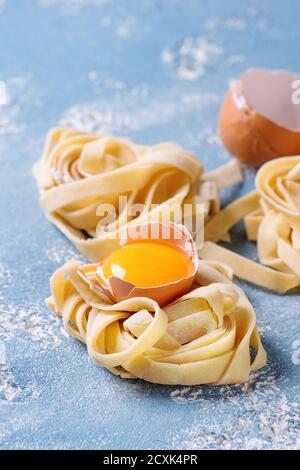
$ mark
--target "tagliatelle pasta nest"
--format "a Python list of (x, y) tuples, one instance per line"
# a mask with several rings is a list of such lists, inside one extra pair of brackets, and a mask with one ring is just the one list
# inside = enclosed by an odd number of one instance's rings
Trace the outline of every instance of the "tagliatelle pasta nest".
[[(190, 204), (192, 208), (190, 215), (191, 219), (197, 214), (198, 204), (202, 204), (205, 221), (219, 211), (218, 189), (242, 180), (239, 164), (235, 161), (210, 173), (204, 174), (202, 166), (193, 155), (172, 143), (164, 143), (148, 147), (135, 144), (123, 138), (103, 137), (97, 135), (59, 127), (49, 132), (41, 160), (34, 166), (34, 172), (41, 194), (41, 205), (49, 218), (90, 261), (98, 261), (116, 248), (120, 234), (127, 225), (133, 223), (142, 223), (146, 220), (162, 219), (174, 209), (173, 222), (182, 223), (182, 213), (175, 212), (175, 207)], [(106, 220), (103, 210), (107, 206), (115, 207), (115, 220)], [(144, 208), (141, 213), (131, 213), (131, 208), (137, 204)], [(123, 208), (119, 207), (120, 197), (127, 198)]]
[[(262, 166), (256, 177), (256, 191), (245, 196), (235, 201), (220, 212), (207, 223), (205, 230), (205, 237), (207, 241), (200, 253), (200, 257), (204, 259), (216, 259), (230, 265), (236, 275), (246, 280), (268, 288), (284, 292), (300, 285), (300, 156), (279, 158), (271, 161)], [(257, 242), (258, 255), (261, 264), (256, 263), (230, 251), (216, 244), (231, 227), (244, 217), (248, 239)]]
[[(203, 384), (233, 384), (247, 381), (252, 370), (257, 370), (265, 365), (266, 355), (257, 332), (255, 312), (242, 290), (232, 284), (229, 269), (219, 264), (202, 261), (199, 266), (194, 287), (190, 292), (162, 309), (155, 301), (145, 297), (130, 298), (115, 304), (110, 303), (95, 289), (96, 281), (96, 265), (85, 265), (78, 262), (70, 262), (58, 270), (51, 279), (51, 296), (47, 302), (52, 311), (62, 316), (66, 330), (77, 339), (86, 343), (88, 352), (92, 360), (97, 364), (124, 378), (139, 378), (151, 382), (163, 384), (184, 384), (188, 385)], [(256, 349), (256, 357), (251, 361), (250, 348)]]

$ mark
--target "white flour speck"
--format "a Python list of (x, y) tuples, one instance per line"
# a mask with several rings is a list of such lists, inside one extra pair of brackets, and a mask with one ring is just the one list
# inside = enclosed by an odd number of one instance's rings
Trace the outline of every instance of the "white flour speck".
[(94, 84), (95, 89), (99, 88), (100, 90), (119, 91), (126, 90), (130, 94), (139, 93), (137, 94), (143, 94), (147, 93), (147, 89), (145, 87), (135, 88), (131, 88), (127, 89), (126, 84), (120, 80), (116, 80), (110, 77), (106, 76), (106, 75), (95, 70), (91, 70), (88, 75), (88, 79)]
[(238, 17), (234, 17), (227, 20), (225, 20), (224, 25), (229, 29), (237, 30), (241, 30), (245, 29), (246, 25), (246, 21), (242, 18)]
[(2, 106), (0, 108), (0, 135), (9, 134), (16, 134), (19, 132), (20, 128), (18, 124), (17, 125), (17, 120), (19, 113), (19, 107), (16, 105), (12, 105), (6, 104), (8, 105)]
[(6, 363), (6, 358), (5, 347), (4, 343), (0, 342), (0, 366), (4, 366)]
[(241, 54), (233, 54), (228, 57), (225, 62), (227, 66), (228, 65), (240, 64), (246, 61), (245, 56)]
[[(200, 131), (196, 131), (187, 132), (187, 140), (191, 146), (202, 146), (203, 144), (208, 145), (212, 145), (217, 147), (221, 149), (222, 146), (220, 137), (218, 131), (215, 129), (207, 127), (203, 127)], [(220, 153), (219, 156), (221, 156)]]
[(197, 401), (203, 396), (203, 390), (200, 388), (196, 390), (194, 390), (190, 387), (185, 388), (181, 389), (171, 392), (171, 398), (175, 401), (179, 403), (184, 403), (188, 402)]
[(18, 385), (14, 383), (14, 380), (12, 375), (8, 369), (0, 364), (0, 404), (12, 401), (19, 395), (22, 393), (22, 388), (18, 386)]
[(61, 332), (61, 320), (57, 317), (49, 312), (48, 311), (47, 307), (38, 303), (25, 306), (17, 306), (12, 303), (7, 304), (1, 298), (0, 309), (1, 322), (0, 325), (0, 339), (7, 340), (18, 337), (26, 339), (26, 338), (39, 345), (40, 348), (45, 349), (49, 349), (57, 347), (61, 342), (62, 337)]
[(62, 265), (62, 264), (72, 260), (84, 259), (83, 258), (73, 247), (57, 246), (53, 246), (53, 247), (46, 249), (45, 252), (46, 255), (48, 260), (58, 265)]
[(30, 78), (31, 77), (26, 76), (22, 77), (14, 77), (10, 79), (5, 82), (6, 96), (6, 103), (0, 106), (0, 135), (14, 134), (18, 134), (24, 129), (24, 124), (19, 123), (19, 116), (21, 107), (23, 103), (25, 103), (29, 96), (28, 91), (28, 86)]
[(10, 270), (7, 266), (2, 263), (0, 263), (0, 292), (8, 288), (12, 281), (12, 274)]
[(111, 26), (112, 22), (111, 18), (106, 16), (102, 18), (101, 17), (100, 24), (103, 28), (109, 28)]
[(175, 71), (176, 75), (179, 79), (193, 81), (204, 75), (207, 69), (217, 62), (223, 52), (223, 50), (221, 46), (215, 43), (210, 42), (201, 37), (195, 38), (188, 37), (184, 39), (171, 50), (167, 48), (162, 54), (162, 58), (163, 62), (169, 65)]
[(114, 15), (113, 19), (112, 17), (104, 16), (100, 21), (100, 26), (104, 29), (109, 29), (117, 35), (121, 40), (132, 39), (141, 39), (143, 36), (151, 31), (151, 26), (143, 24), (142, 27), (138, 22), (137, 18), (131, 15), (120, 16)]
[(224, 20), (216, 19), (210, 19), (205, 22), (205, 28), (209, 31), (213, 32), (217, 30), (218, 29), (228, 29), (232, 30), (241, 31), (245, 29), (246, 27), (246, 21), (244, 18), (238, 17), (233, 17)]
[(134, 17), (129, 17), (122, 20), (117, 24), (116, 31), (117, 36), (121, 38), (127, 38), (130, 36), (134, 35), (136, 30), (136, 21)]
[(9, 370), (6, 364), (6, 360), (5, 345), (0, 340), (0, 404), (12, 401), (16, 397), (22, 392), (22, 388), (14, 383), (14, 378), (12, 374)]
[(217, 129), (205, 128), (204, 128), (202, 132), (202, 141), (203, 141), (208, 144), (213, 145), (217, 145), (221, 147), (222, 143), (221, 144), (221, 139)]
[(98, 76), (97, 72), (94, 70), (90, 71), (88, 74), (88, 78), (90, 81), (94, 81), (97, 80)]
[(181, 100), (184, 105), (187, 105), (192, 107), (203, 106), (209, 105), (213, 103), (217, 103), (219, 98), (217, 94), (211, 93), (189, 93), (191, 94), (186, 94), (182, 95)]

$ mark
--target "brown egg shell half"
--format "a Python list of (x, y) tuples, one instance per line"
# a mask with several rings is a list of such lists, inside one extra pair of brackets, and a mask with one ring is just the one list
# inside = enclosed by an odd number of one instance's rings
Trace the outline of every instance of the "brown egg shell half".
[[(224, 100), (219, 113), (219, 127), (221, 138), (225, 146), (230, 153), (243, 162), (257, 167), (270, 160), (279, 157), (292, 155), (296, 155), (300, 153), (300, 130), (294, 130), (278, 124), (272, 120), (255, 111), (247, 102), (247, 98), (243, 96), (243, 86), (241, 80), (233, 83)], [(290, 100), (292, 100), (292, 87), (290, 90)], [(237, 104), (236, 96), (241, 104)], [(273, 100), (277, 100), (276, 95)]]
[[(103, 280), (97, 270), (98, 288), (102, 293), (114, 302), (119, 302), (126, 299), (136, 297), (147, 297), (153, 299), (162, 307), (166, 305), (172, 301), (188, 292), (192, 287), (198, 267), (198, 258), (196, 246), (188, 230), (182, 225), (172, 223), (170, 226), (170, 239), (132, 238), (130, 236), (130, 230), (127, 234), (127, 238), (122, 243), (123, 246), (148, 240), (149, 241), (166, 245), (177, 248), (185, 253), (193, 262), (194, 266), (194, 270), (193, 274), (187, 277), (171, 283), (159, 286), (147, 287), (139, 287), (127, 281), (115, 276), (112, 276), (104, 280), (107, 284), (106, 288), (99, 280), (99, 276)], [(164, 224), (156, 222), (149, 225), (159, 225), (161, 229)], [(181, 235), (180, 239), (175, 239), (176, 233)]]
[[(182, 251), (192, 260), (197, 258), (197, 249), (190, 233), (184, 225), (171, 222), (169, 224), (153, 221), (154, 222), (145, 223), (130, 227), (126, 230), (126, 235), (120, 245), (125, 246), (131, 244), (148, 241), (155, 243), (163, 244), (168, 246), (175, 247)], [(148, 233), (144, 237), (142, 231), (144, 227)], [(134, 237), (133, 235), (136, 229), (140, 229)], [(155, 233), (155, 238), (151, 237)], [(151, 235), (149, 237), (149, 229)]]

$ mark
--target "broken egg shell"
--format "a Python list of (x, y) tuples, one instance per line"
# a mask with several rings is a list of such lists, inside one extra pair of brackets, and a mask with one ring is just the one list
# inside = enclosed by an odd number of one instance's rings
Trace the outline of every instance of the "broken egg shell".
[[(133, 225), (126, 230), (126, 234), (121, 241), (121, 245), (124, 246), (135, 243), (142, 243), (146, 240), (155, 243), (163, 244), (168, 246), (177, 248), (182, 251), (191, 259), (197, 258), (197, 249), (190, 233), (184, 225), (171, 222), (167, 224), (155, 221), (138, 225)], [(151, 237), (154, 233), (155, 238)]]
[[(180, 280), (176, 282), (170, 283), (165, 285), (146, 288), (145, 287), (141, 288), (137, 287), (133, 284), (113, 276), (109, 278), (110, 289), (107, 289), (101, 286), (100, 287), (104, 294), (112, 300), (112, 301), (119, 302), (126, 299), (136, 297), (145, 297), (150, 298), (157, 302), (162, 307), (166, 305), (172, 301), (188, 292), (191, 288), (194, 280), (194, 275)], [(195, 271), (196, 274), (197, 267)]]
[(162, 235), (164, 227), (170, 228), (170, 239), (157, 238), (155, 239), (141, 237), (133, 238), (130, 234), (130, 230), (127, 231), (127, 237), (122, 242), (122, 246), (129, 244), (141, 242), (147, 240), (156, 243), (165, 244), (182, 251), (193, 261), (194, 267), (194, 271), (192, 275), (167, 284), (150, 287), (139, 287), (125, 280), (115, 276), (111, 276), (107, 279), (103, 277), (103, 272), (101, 264), (96, 270), (96, 278), (98, 282), (97, 288), (107, 297), (114, 302), (119, 302), (126, 299), (136, 297), (147, 297), (153, 299), (162, 307), (186, 293), (190, 290), (193, 284), (198, 267), (198, 258), (196, 246), (188, 230), (182, 225), (171, 223), (168, 227), (164, 224), (158, 222), (154, 222), (149, 224), (142, 224), (152, 227), (156, 234)]
[[(285, 107), (294, 106), (292, 102), (292, 82), (299, 76), (285, 72), (274, 72), (259, 70), (249, 70), (242, 76), (240, 80), (233, 83), (222, 104), (219, 116), (219, 128), (222, 141), (230, 153), (243, 162), (258, 167), (267, 161), (279, 157), (290, 155), (296, 155), (300, 153), (300, 129), (287, 127), (289, 126), (282, 123), (288, 120), (286, 116), (282, 116), (279, 123), (278, 109), (274, 110), (266, 109), (265, 115), (259, 113), (254, 106), (249, 104), (249, 98), (246, 93), (245, 83), (249, 87), (250, 78), (254, 79), (256, 74), (262, 77), (267, 74), (270, 88), (272, 84), (272, 79), (278, 74), (285, 78), (286, 82), (290, 76), (290, 87), (283, 92), (289, 94), (284, 97), (286, 106), (282, 106), (282, 113), (287, 114)], [(276, 94), (278, 90), (274, 91), (274, 100), (280, 99)], [(273, 112), (277, 118), (271, 119), (266, 115), (270, 116)], [(252, 103), (254, 103), (253, 97), (251, 97)]]

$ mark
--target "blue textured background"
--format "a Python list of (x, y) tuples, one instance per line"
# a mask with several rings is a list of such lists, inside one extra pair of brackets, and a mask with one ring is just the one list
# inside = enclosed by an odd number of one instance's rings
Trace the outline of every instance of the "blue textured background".
[[(1, 261), (0, 266), (0, 448), (34, 449), (89, 448), (155, 449), (160, 448), (300, 448), (299, 419), (299, 356), (296, 341), (300, 339), (300, 315), (299, 294), (280, 296), (242, 283), (256, 309), (263, 340), (268, 353), (268, 366), (256, 374), (248, 385), (214, 388), (157, 386), (137, 381), (123, 381), (89, 362), (84, 346), (63, 334), (60, 320), (53, 318), (42, 301), (49, 294), (48, 278), (64, 260), (79, 256), (68, 242), (43, 216), (31, 170), (32, 164), (40, 157), (45, 131), (61, 122), (88, 129), (125, 135), (142, 143), (154, 143), (163, 140), (175, 140), (196, 153), (208, 169), (225, 162), (229, 157), (221, 145), (216, 132), (218, 107), (230, 80), (250, 66), (294, 69), (299, 72), (300, 10), (297, 0), (238, 1), (194, 0), (0, 0), (0, 79), (6, 83), (9, 100), (6, 106), (0, 106)], [(242, 229), (236, 229), (234, 249), (255, 257), (255, 247), (244, 242)], [(253, 187), (253, 176), (249, 172), (243, 185), (224, 194), (224, 202)], [(185, 48), (191, 48), (188, 59)]]

